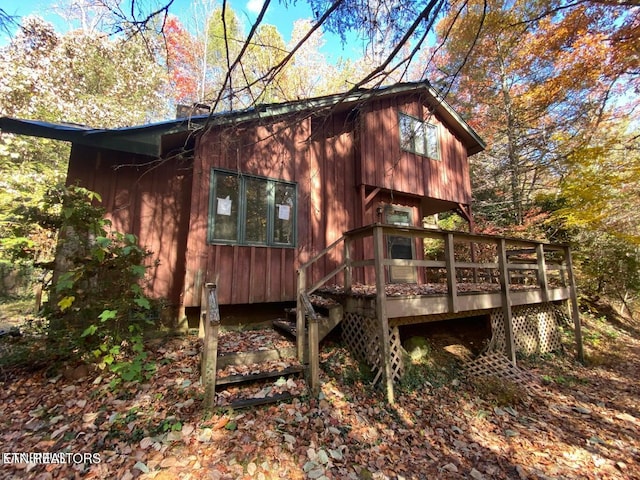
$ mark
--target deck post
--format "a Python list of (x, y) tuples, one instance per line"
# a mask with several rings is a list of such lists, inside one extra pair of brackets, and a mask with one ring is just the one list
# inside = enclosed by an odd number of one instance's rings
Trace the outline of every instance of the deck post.
[(204, 388), (204, 397), (203, 401), (205, 410), (209, 410), (213, 408), (215, 399), (216, 376), (217, 370), (218, 338), (220, 323), (220, 318), (217, 298), (216, 285), (209, 283), (205, 285), (206, 293), (206, 312), (202, 319), (204, 326), (204, 342), (202, 368), (202, 381)]
[(305, 337), (304, 333), (305, 329), (305, 315), (304, 306), (302, 301), (302, 297), (305, 293), (306, 287), (306, 269), (302, 268), (298, 270), (297, 298), (296, 299), (296, 339), (297, 355), (299, 363), (304, 363), (304, 349)]
[(374, 260), (376, 280), (376, 308), (379, 330), (379, 364), (380, 372), (383, 373), (388, 404), (395, 404), (394, 396), (393, 379), (391, 362), (390, 341), (389, 328), (386, 307), (386, 294), (385, 285), (386, 281), (385, 268), (383, 263), (385, 250), (383, 232), (382, 226), (375, 226), (373, 231), (374, 249)]
[(567, 269), (570, 293), (571, 314), (574, 324), (574, 332), (576, 343), (578, 360), (582, 363), (584, 363), (584, 353), (581, 329), (581, 324), (578, 305), (576, 283), (573, 271), (570, 248), (567, 245), (564, 249), (565, 262)]
[(319, 370), (319, 343), (318, 318), (315, 316), (309, 318), (308, 338), (309, 352), (309, 373), (311, 390), (312, 396), (317, 397), (319, 394), (320, 389)]
[(449, 311), (454, 313), (458, 312), (457, 289), (457, 285), (455, 265), (454, 240), (454, 237), (452, 233), (448, 233), (445, 238), (445, 256), (448, 292)]
[(347, 294), (351, 292), (352, 286), (352, 276), (351, 253), (351, 248), (352, 240), (347, 236), (344, 241), (344, 249), (343, 260), (345, 264), (344, 283), (344, 290)]
[(512, 314), (511, 301), (509, 287), (509, 274), (508, 263), (505, 239), (498, 239), (498, 255), (500, 275), (501, 291), (501, 297), (502, 309), (504, 320), (505, 342), (507, 356), (515, 366), (516, 361)]
[(538, 244), (536, 247), (536, 251), (538, 270), (538, 284), (541, 290), (543, 302), (547, 303), (549, 300), (548, 281), (546, 271), (546, 261), (544, 255), (544, 248), (543, 244)]

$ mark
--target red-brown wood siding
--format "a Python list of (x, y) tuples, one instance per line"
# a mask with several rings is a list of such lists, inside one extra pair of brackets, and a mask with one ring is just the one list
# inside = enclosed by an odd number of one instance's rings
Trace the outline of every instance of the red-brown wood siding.
[(191, 162), (174, 159), (148, 166), (150, 158), (74, 145), (71, 153), (66, 184), (79, 184), (101, 195), (107, 218), (112, 221), (112, 230), (137, 235), (140, 244), (152, 252), (148, 274), (150, 282), (149, 294), (157, 298), (164, 298), (176, 306), (180, 301), (184, 277), (184, 263), (191, 195)]
[[(359, 196), (355, 184), (355, 161), (353, 143), (353, 124), (342, 114), (327, 117), (275, 124), (270, 129), (257, 125), (222, 131), (210, 131), (200, 139), (196, 151), (190, 234), (187, 249), (187, 271), (184, 301), (186, 306), (197, 306), (200, 302), (200, 290), (203, 282), (217, 282), (219, 304), (234, 304), (291, 301), (296, 297), (296, 271), (299, 266), (338, 238), (346, 231), (355, 227)], [(208, 245), (206, 241), (209, 204), (210, 171), (213, 167), (294, 182), (298, 185), (297, 212), (297, 240), (295, 248), (282, 248), (255, 246)], [(337, 255), (331, 255), (312, 269), (312, 278), (318, 278), (337, 265)]]
[(185, 306), (196, 306), (200, 304), (201, 286), (207, 282), (216, 282), (218, 286), (218, 297), (220, 304), (238, 304), (272, 302), (289, 300), (295, 297), (295, 275), (299, 248), (276, 248), (272, 247), (207, 244), (207, 234), (209, 207), (210, 173), (214, 167), (298, 183), (298, 245), (306, 245), (307, 238), (300, 226), (304, 224), (303, 207), (306, 201), (304, 175), (305, 170), (308, 130), (307, 121), (288, 128), (278, 123), (270, 128), (258, 125), (224, 130), (211, 130), (199, 139), (196, 151), (192, 197), (191, 224), (188, 243), (184, 302)]
[[(361, 139), (362, 159), (359, 182), (371, 187), (379, 187), (399, 192), (457, 203), (469, 204), (471, 200), (470, 178), (466, 150), (450, 129), (445, 125), (421, 102), (416, 97), (400, 98), (394, 97), (371, 102), (362, 114), (359, 134)], [(401, 150), (398, 122), (399, 111), (408, 114), (438, 126), (440, 137), (441, 160), (434, 160)]]

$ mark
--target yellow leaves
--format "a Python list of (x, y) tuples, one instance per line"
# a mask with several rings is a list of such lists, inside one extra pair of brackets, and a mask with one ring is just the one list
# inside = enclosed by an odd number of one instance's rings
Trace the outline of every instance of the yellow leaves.
[(561, 186), (562, 195), (567, 200), (567, 206), (559, 210), (556, 214), (567, 226), (601, 231), (634, 243), (640, 243), (640, 154), (637, 149), (623, 147), (628, 137), (626, 123), (613, 123), (609, 125), (603, 124), (602, 132), (597, 145), (585, 147), (574, 152), (569, 159), (569, 171)]
[(57, 304), (61, 311), (64, 311), (71, 307), (71, 306), (75, 300), (75, 296), (71, 295), (62, 298)]

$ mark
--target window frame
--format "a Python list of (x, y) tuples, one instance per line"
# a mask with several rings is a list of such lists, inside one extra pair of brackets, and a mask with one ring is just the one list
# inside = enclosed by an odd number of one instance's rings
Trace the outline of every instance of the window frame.
[[(245, 174), (235, 171), (213, 167), (210, 171), (209, 198), (209, 207), (207, 223), (207, 244), (253, 246), (283, 248), (295, 248), (297, 244), (297, 215), (298, 187), (297, 183), (259, 175)], [(232, 240), (215, 238), (217, 203), (217, 175), (234, 176), (238, 178), (238, 205), (236, 215), (236, 238)], [(254, 241), (247, 240), (247, 182), (256, 180), (266, 182), (267, 201), (266, 218), (266, 242)], [(278, 213), (276, 202), (276, 190), (278, 186), (293, 188), (293, 203), (290, 207), (291, 223), (291, 243), (275, 242), (275, 217)]]
[[(440, 135), (440, 130), (438, 125), (420, 119), (412, 115), (399, 111), (398, 114), (398, 121), (400, 149), (417, 155), (439, 161), (443, 158), (441, 156)], [(409, 126), (411, 131), (411, 135), (410, 139), (404, 139), (403, 119), (405, 119), (410, 122)], [(435, 152), (429, 152), (430, 140), (430, 132), (433, 132), (435, 142)], [(421, 152), (416, 146), (416, 139), (422, 138), (423, 148)], [(422, 135), (419, 135), (419, 130), (423, 131)]]

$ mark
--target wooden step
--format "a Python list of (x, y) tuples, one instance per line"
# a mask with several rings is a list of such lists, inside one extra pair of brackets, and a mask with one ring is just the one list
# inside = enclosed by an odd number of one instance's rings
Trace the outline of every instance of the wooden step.
[(238, 384), (261, 380), (270, 378), (281, 377), (289, 375), (302, 373), (304, 370), (304, 366), (298, 365), (300, 366), (292, 366), (279, 370), (265, 372), (261, 372), (253, 374), (242, 374), (232, 375), (225, 377), (216, 378), (216, 385), (220, 386)]
[(297, 330), (295, 316), (293, 320), (285, 318), (286, 319), (277, 319), (272, 322), (273, 326), (277, 329), (286, 333), (296, 339), (297, 334)]
[(287, 392), (283, 392), (285, 393), (276, 394), (272, 396), (268, 396), (263, 398), (240, 398), (233, 401), (228, 406), (234, 409), (238, 409), (251, 407), (274, 403), (278, 403), (291, 400), (294, 396)]
[[(319, 339), (321, 340), (327, 336), (343, 319), (343, 309), (341, 305), (337, 305), (330, 308), (327, 315), (322, 315), (319, 319)], [(295, 309), (286, 309), (287, 318), (274, 320), (272, 323), (275, 328), (285, 332), (295, 338), (297, 338), (296, 311)]]
[[(276, 370), (260, 372), (249, 374), (243, 374), (231, 375), (224, 377), (220, 377), (216, 379), (216, 386), (223, 390), (230, 388), (235, 388), (233, 396), (236, 398), (221, 406), (230, 407), (235, 409), (255, 406), (272, 403), (277, 403), (294, 398), (295, 394), (286, 391), (281, 393), (267, 394), (263, 396), (252, 396), (251, 390), (251, 386), (260, 388), (267, 387), (270, 392), (269, 379), (278, 378), (282, 379), (303, 373), (305, 369), (303, 365), (293, 365)], [(279, 385), (277, 381), (275, 385)]]

